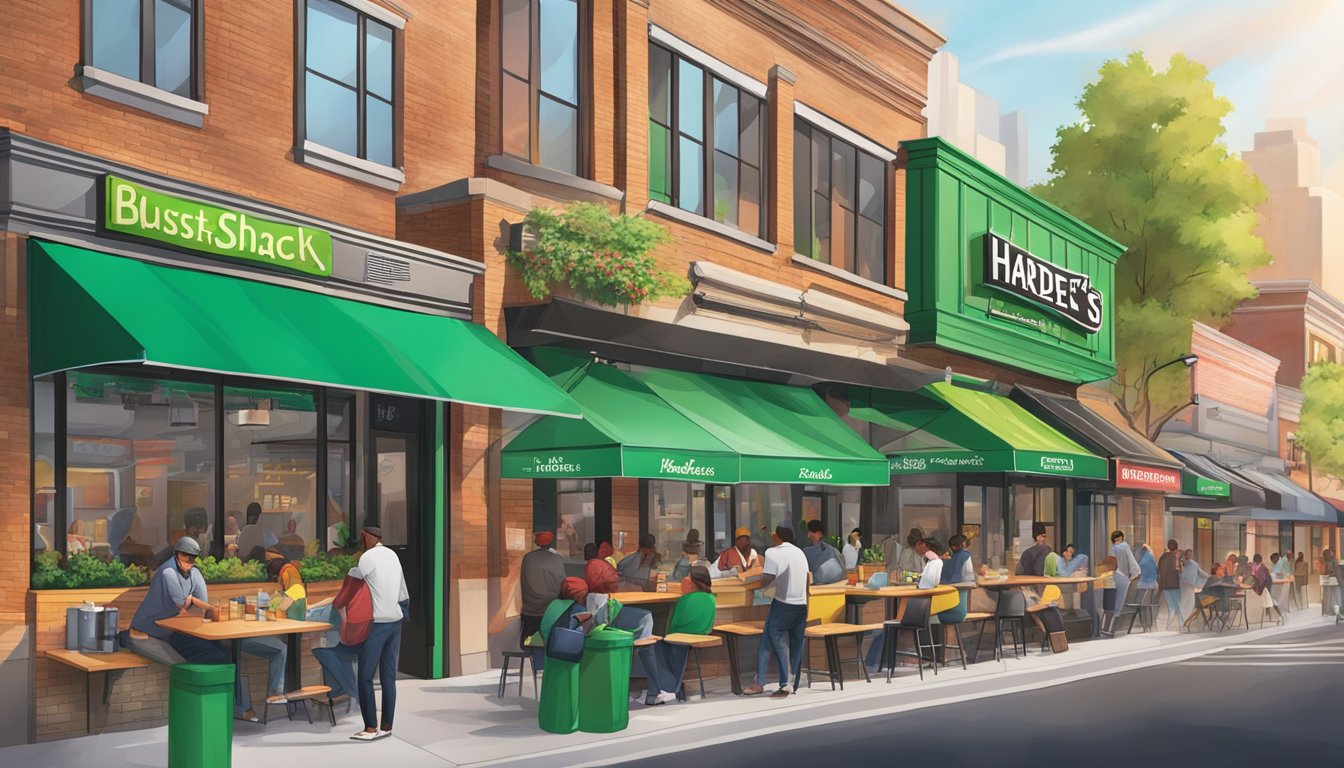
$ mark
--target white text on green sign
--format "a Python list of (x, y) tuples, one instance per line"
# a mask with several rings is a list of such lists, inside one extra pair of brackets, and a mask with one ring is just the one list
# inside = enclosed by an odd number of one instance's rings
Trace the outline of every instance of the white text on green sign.
[(264, 263), (325, 278), (332, 274), (332, 241), (329, 233), (319, 229), (276, 222), (228, 209), (159, 192), (108, 174), (105, 185), (104, 229), (160, 242), (180, 248)]

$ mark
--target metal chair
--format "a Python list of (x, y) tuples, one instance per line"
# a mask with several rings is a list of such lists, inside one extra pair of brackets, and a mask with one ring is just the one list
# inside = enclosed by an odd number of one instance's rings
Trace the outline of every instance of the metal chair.
[(1017, 590), (1005, 590), (1000, 592), (994, 617), (995, 627), (995, 661), (1003, 659), (1003, 631), (1005, 627), (1013, 630), (1013, 639), (1014, 655), (1017, 659), (1019, 645), (1023, 656), (1027, 655), (1025, 632), (1026, 599), (1024, 594)]
[(518, 669), (516, 673), (518, 680), (518, 696), (522, 696), (524, 672), (524, 668), (532, 662), (532, 674), (534, 698), (536, 697), (538, 689), (537, 677), (538, 673), (532, 658), (534, 650), (528, 649), (515, 650), (507, 649), (503, 651), (503, 659), (498, 686), (497, 698), (504, 698), (508, 678), (510, 674), (511, 659), (519, 659)]
[[(887, 669), (887, 683), (891, 680), (897, 656), (908, 656), (916, 658), (920, 679), (923, 679), (924, 658), (923, 651), (928, 649), (935, 676), (938, 667), (930, 622), (931, 597), (920, 597), (907, 599), (901, 619), (885, 621), (883, 625), (884, 652)], [(901, 651), (898, 647), (901, 632), (912, 632), (915, 647), (915, 651)], [(927, 644), (921, 641), (925, 636), (928, 640)]]

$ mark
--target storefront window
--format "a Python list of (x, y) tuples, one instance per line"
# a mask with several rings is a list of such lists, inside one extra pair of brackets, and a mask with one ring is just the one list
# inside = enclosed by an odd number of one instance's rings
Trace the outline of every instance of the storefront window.
[(1038, 523), (1045, 526), (1046, 543), (1057, 551), (1063, 546), (1058, 540), (1057, 521), (1062, 489), (1054, 486), (1037, 487), (1018, 484), (1013, 486), (1011, 496), (1013, 503), (1013, 527), (1009, 534), (1013, 537), (1013, 547), (1007, 558), (1009, 567), (1014, 567), (1020, 554), (1034, 543), (1033, 525)]
[(924, 532), (925, 536), (935, 538), (944, 543), (950, 536), (954, 524), (953, 515), (953, 504), (954, 492), (952, 488), (900, 488), (898, 494), (899, 514), (901, 522), (901, 529), (907, 531), (912, 528), (918, 528)]
[(680, 482), (650, 480), (648, 484), (648, 507), (646, 514), (648, 532), (654, 535), (657, 549), (665, 566), (670, 567), (682, 557), (682, 547), (691, 529), (695, 529), (700, 537), (702, 555), (706, 529), (705, 512), (705, 485)]
[(354, 446), (352, 441), (354, 412), (354, 395), (329, 393), (326, 400), (327, 466), (326, 536), (325, 545), (327, 549), (347, 549), (354, 545), (356, 532), (351, 522), (357, 519), (357, 498), (354, 486)]
[(968, 548), (972, 553), (974, 562), (997, 568), (1004, 562), (1005, 542), (1003, 531), (1003, 489), (995, 486), (977, 486), (969, 485), (964, 487), (963, 523), (960, 532), (968, 538)]
[[(1177, 541), (1179, 548), (1182, 552), (1186, 549), (1195, 547), (1195, 518), (1182, 515), (1169, 515), (1172, 530), (1171, 537)], [(1162, 548), (1165, 549), (1165, 541)]]
[(291, 389), (251, 389), (224, 387), (225, 418), (224, 427), (225, 460), (225, 546), (246, 561), (264, 559), (264, 550), (276, 549), (291, 559), (301, 558), (310, 548), (316, 552), (317, 448), (317, 415), (315, 391)]
[[(214, 387), (207, 384), (82, 372), (68, 373), (65, 396), (66, 424), (67, 501), (65, 549), (68, 554), (89, 553), (102, 559), (153, 567), (167, 558), (172, 543), (184, 535), (198, 540), (204, 554), (214, 553), (215, 487)], [(48, 545), (56, 545), (50, 509), (37, 523)]]
[(803, 540), (803, 534), (797, 531), (798, 521), (791, 507), (791, 486), (776, 484), (749, 484), (737, 485), (735, 492), (737, 510), (736, 525), (748, 527), (752, 533), (752, 547), (762, 552), (771, 545), (771, 534), (777, 525), (786, 525), (793, 527), (798, 538)]
[(51, 376), (34, 382), (33, 405), (33, 433), (32, 456), (33, 488), (33, 523), (32, 545), (35, 552), (48, 551), (56, 549), (54, 524), (56, 516), (57, 486), (55, 478), (56, 458), (55, 401), (55, 384)]
[(1228, 553), (1242, 553), (1242, 527), (1240, 523), (1215, 520), (1214, 525), (1213, 550), (1210, 560), (1214, 562), (1224, 559)]
[[(593, 480), (558, 480), (556, 489), (557, 525), (555, 547), (557, 552), (569, 562), (583, 563), (583, 547), (586, 542), (595, 542), (595, 492)], [(620, 551), (625, 551), (621, 542), (611, 542)], [(631, 552), (634, 548), (634, 542), (629, 542)]]

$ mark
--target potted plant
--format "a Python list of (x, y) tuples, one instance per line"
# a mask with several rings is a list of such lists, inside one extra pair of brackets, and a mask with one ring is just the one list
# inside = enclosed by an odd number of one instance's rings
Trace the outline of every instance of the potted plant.
[(525, 287), (534, 298), (545, 299), (557, 286), (565, 286), (576, 297), (602, 305), (627, 307), (669, 296), (683, 296), (690, 291), (689, 280), (658, 268), (652, 252), (658, 245), (671, 241), (670, 235), (663, 227), (643, 217), (614, 213), (602, 204), (580, 203), (560, 211), (536, 207), (525, 216), (524, 227), (533, 237), (533, 242), (519, 250), (509, 249), (506, 253), (507, 262), (517, 269)]
[(881, 547), (875, 545), (862, 550), (857, 568), (859, 581), (865, 581), (875, 574), (885, 570), (885, 564), (883, 551)]

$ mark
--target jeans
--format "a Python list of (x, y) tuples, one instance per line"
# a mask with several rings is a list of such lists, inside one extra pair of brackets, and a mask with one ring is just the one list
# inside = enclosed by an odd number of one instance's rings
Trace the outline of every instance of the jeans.
[(1183, 618), (1181, 611), (1181, 591), (1178, 587), (1177, 589), (1164, 589), (1163, 593), (1168, 611), (1167, 626), (1169, 627), (1174, 620), (1178, 625), (1178, 630)]
[[(610, 625), (615, 628), (633, 631), (636, 640), (652, 636), (653, 618), (650, 611), (623, 605)], [(652, 696), (654, 683), (653, 676), (656, 663), (653, 646), (636, 647), (634, 656), (637, 663), (632, 664), (631, 674), (637, 677), (642, 674), (649, 682), (649, 689)]]
[(268, 682), (267, 695), (275, 695), (285, 693), (285, 669), (287, 654), (287, 646), (281, 638), (275, 637), (244, 638), (241, 642), (241, 652), (268, 661)]
[(373, 623), (364, 644), (359, 649), (358, 700), (366, 729), (379, 727), (373, 681), (374, 673), (378, 672), (382, 693), (383, 724), (388, 726), (382, 730), (388, 730), (392, 726), (396, 699), (396, 681), (402, 629), (402, 622)]
[(353, 665), (360, 655), (361, 647), (339, 644), (333, 647), (314, 648), (313, 653), (322, 668), (324, 684), (331, 688), (330, 699), (344, 694), (353, 698), (358, 696), (358, 684)]
[(774, 599), (770, 605), (758, 652), (756, 682), (761, 685), (766, 684), (769, 658), (771, 651), (775, 653), (781, 688), (787, 686), (791, 669), (796, 690), (803, 660), (802, 655), (805, 627), (808, 609), (807, 605), (791, 605)]
[(644, 661), (648, 685), (646, 702), (651, 702), (658, 693), (676, 693), (681, 687), (690, 648), (658, 641), (652, 648), (651, 658)]

